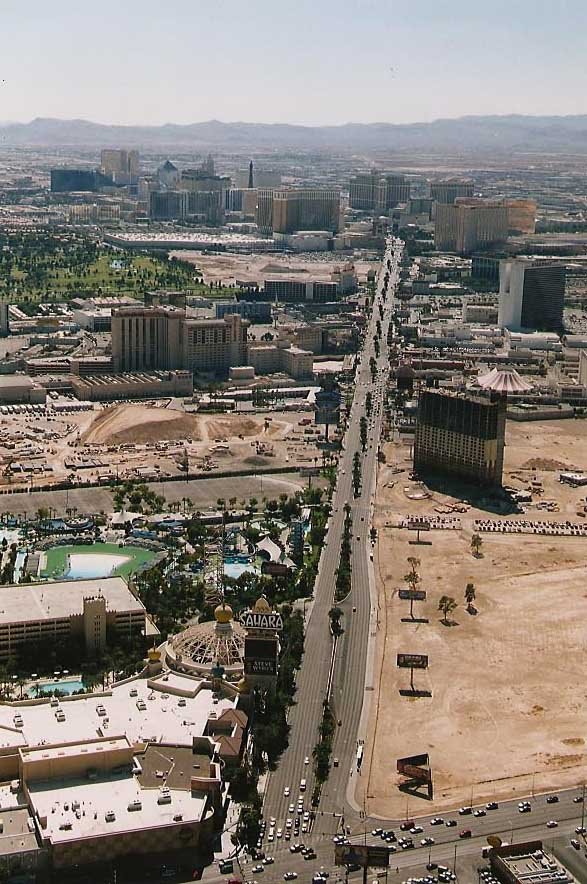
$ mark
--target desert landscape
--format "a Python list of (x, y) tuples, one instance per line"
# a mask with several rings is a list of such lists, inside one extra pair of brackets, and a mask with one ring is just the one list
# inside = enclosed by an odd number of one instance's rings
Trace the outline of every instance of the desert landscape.
[[(535, 492), (523, 515), (500, 516), (436, 491), (428, 491), (407, 478), (411, 468), (410, 440), (386, 444), (386, 464), (380, 468), (375, 513), (378, 536), (376, 569), (379, 591), (376, 672), (369, 733), (360, 790), (369, 814), (389, 818), (428, 813), (432, 810), (541, 792), (583, 782), (587, 774), (587, 752), (585, 744), (587, 690), (581, 677), (587, 636), (586, 538), (494, 533), (481, 535), (482, 544), (478, 556), (471, 547), (475, 518), (583, 522), (586, 490), (559, 483), (559, 469), (587, 466), (587, 424), (568, 420), (538, 424), (508, 422), (504, 483), (522, 490), (534, 486)], [(398, 789), (396, 758), (428, 751), (434, 780), (434, 802), (407, 796)], [(417, 546), (415, 532), (399, 526), (405, 517), (447, 515), (458, 520), (456, 529), (428, 531)], [(409, 622), (410, 604), (397, 596), (411, 567), (408, 558), (414, 556), (427, 601), (414, 603), (414, 621)], [(414, 688), (432, 696), (401, 696), (399, 691), (410, 687), (410, 671), (396, 668), (396, 653), (426, 654), (429, 658), (429, 669), (414, 672)], [(452, 597), (458, 606), (445, 617), (437, 606), (442, 595)], [(473, 584), (476, 596), (470, 606), (465, 602), (465, 586)]]

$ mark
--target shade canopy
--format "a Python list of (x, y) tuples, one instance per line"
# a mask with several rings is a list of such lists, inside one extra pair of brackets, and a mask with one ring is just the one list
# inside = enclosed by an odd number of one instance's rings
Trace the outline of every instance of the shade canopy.
[(517, 394), (527, 392), (532, 389), (532, 385), (523, 380), (516, 370), (512, 368), (499, 368), (495, 367), (487, 373), (477, 378), (477, 382), (479, 386), (485, 389), (505, 394)]

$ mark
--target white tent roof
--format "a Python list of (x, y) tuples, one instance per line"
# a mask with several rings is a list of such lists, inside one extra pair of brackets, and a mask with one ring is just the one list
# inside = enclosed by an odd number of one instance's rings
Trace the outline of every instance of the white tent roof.
[(508, 367), (504, 368), (500, 368), (494, 367), (491, 371), (477, 378), (477, 383), (483, 388), (506, 394), (511, 393), (520, 393), (527, 392), (532, 389), (532, 385), (523, 380), (516, 370)]

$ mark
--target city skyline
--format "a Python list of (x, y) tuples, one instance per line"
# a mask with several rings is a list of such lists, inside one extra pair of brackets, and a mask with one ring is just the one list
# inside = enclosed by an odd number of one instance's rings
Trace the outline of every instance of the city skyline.
[[(227, 0), (206, 9), (178, 0), (172, 14), (158, 3), (132, 0), (123, 7), (107, 0), (97, 9), (80, 9), (69, 0), (62, 0), (48, 9), (37, 0), (33, 0), (23, 21), (22, 7), (9, 2), (3, 12), (4, 64), (0, 74), (0, 121), (25, 122), (36, 117), (89, 118), (112, 124), (153, 125), (214, 119), (321, 125), (376, 122), (411, 123), (476, 114), (568, 114), (581, 112), (582, 33), (587, 21), (587, 9), (576, 0), (561, 0), (555, 4), (520, 2), (514, 5), (498, 0), (489, 12), (459, 0), (450, 0), (450, 17), (428, 0), (414, 4), (408, 9), (384, 0), (328, 0), (318, 5), (302, 0), (293, 7), (277, 7), (265, 0), (246, 6)], [(108, 66), (101, 64), (108, 45)]]

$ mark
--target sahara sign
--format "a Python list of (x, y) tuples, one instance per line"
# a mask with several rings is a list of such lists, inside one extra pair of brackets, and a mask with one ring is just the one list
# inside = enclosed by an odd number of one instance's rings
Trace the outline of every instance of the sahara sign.
[(283, 629), (283, 620), (281, 614), (277, 612), (263, 612), (252, 610), (241, 613), (240, 621), (243, 627), (247, 629), (256, 629), (276, 631)]

